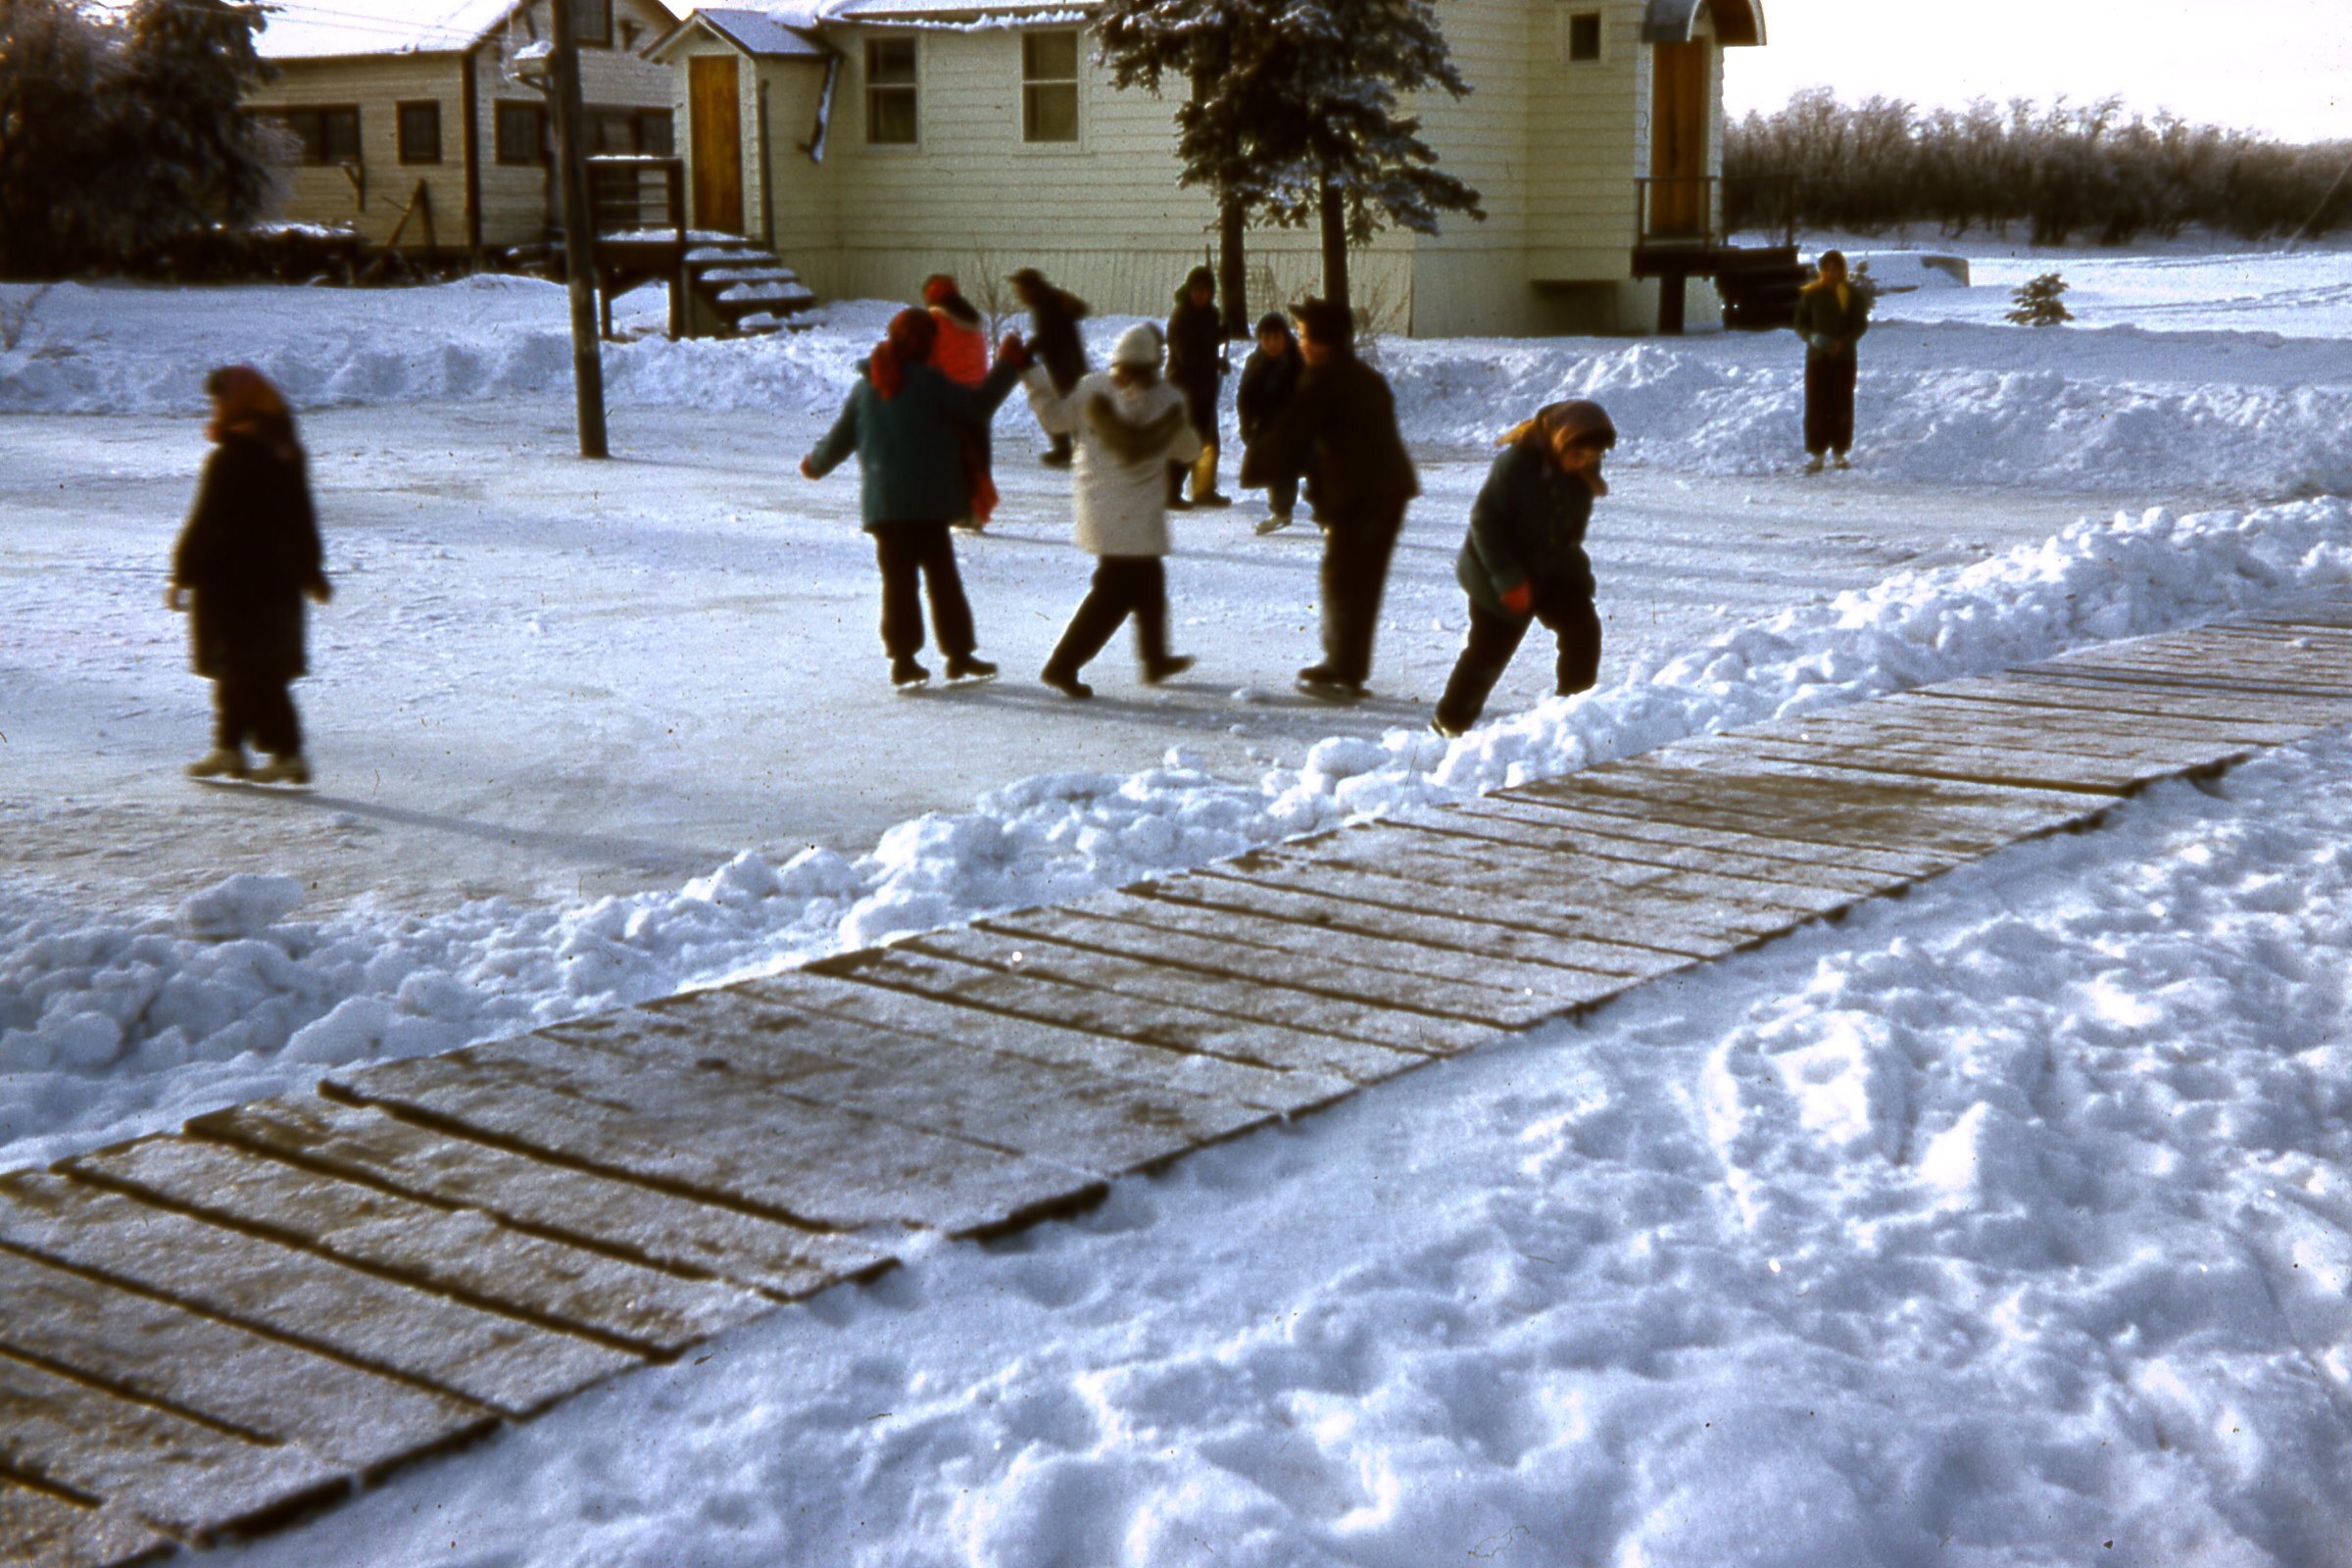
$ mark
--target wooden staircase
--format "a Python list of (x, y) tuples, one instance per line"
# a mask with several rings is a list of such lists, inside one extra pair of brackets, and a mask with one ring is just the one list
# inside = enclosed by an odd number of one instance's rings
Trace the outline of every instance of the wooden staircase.
[(719, 335), (748, 335), (808, 326), (805, 315), (817, 303), (812, 292), (779, 257), (754, 240), (696, 231), (681, 263), (694, 296), (698, 319), (706, 316), (718, 324)]

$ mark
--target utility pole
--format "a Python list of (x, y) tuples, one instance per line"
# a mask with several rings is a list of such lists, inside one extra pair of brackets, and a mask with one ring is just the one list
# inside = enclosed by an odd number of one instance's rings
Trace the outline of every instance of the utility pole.
[(609, 458), (599, 335), (594, 295), (594, 246), (583, 145), (585, 117), (572, 0), (548, 0), (552, 21), (551, 93), (558, 163), (559, 210), (565, 233), (566, 267), (580, 454), (591, 459)]

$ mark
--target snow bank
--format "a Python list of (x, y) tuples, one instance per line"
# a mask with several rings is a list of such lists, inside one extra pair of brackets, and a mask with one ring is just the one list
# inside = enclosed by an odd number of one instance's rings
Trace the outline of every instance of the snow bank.
[(1606, 689), (1501, 718), (1451, 744), (1416, 731), (1320, 742), (1297, 768), (1244, 783), (1210, 776), (1181, 752), (1132, 777), (1069, 773), (1026, 779), (983, 795), (971, 811), (904, 822), (858, 860), (813, 849), (777, 867), (749, 852), (677, 891), (551, 908), (489, 901), (432, 920), (360, 912), (318, 923), (293, 919), (283, 881), (233, 879), (171, 914), (95, 922), (18, 893), (0, 898), (0, 1164), (26, 1164), (314, 1077), (317, 1066), (441, 1050), (1009, 907), (1058, 901), (1342, 821), (1575, 769), (1682, 738), (2035, 660), (2082, 642), (2156, 631), (2352, 577), (2352, 503), (2332, 499), (2233, 514), (2121, 515), (1964, 568), (1911, 573), (1718, 637)]
[[(2294, 344), (2262, 333), (2151, 331), (2137, 325), (2045, 331), (1956, 320), (1906, 322), (1895, 313), (1988, 291), (1948, 288), (1896, 297), (1869, 343), (1858, 394), (1862, 467), (1900, 480), (2287, 495), (2352, 491), (2352, 392), (2336, 345)], [(257, 364), (303, 405), (439, 402), (564, 392), (571, 361), (561, 288), (529, 279), (485, 276), (414, 290), (229, 289), (204, 291), (217, 311), (189, 311), (186, 292), (62, 284), (38, 296), (19, 285), (0, 289), (0, 308), (29, 307), (0, 351), (0, 413), (195, 413), (206, 368), (235, 359)], [(1605, 401), (1625, 438), (1623, 457), (1688, 471), (1745, 474), (1788, 469), (1801, 427), (1801, 374), (1792, 339), (1720, 333), (1681, 340), (1380, 340), (1374, 351), (1395, 383), (1406, 435), (1419, 443), (1486, 449), (1503, 424), (1547, 401), (1579, 395)], [(606, 348), (607, 394), (612, 403), (830, 416), (894, 306), (866, 300), (824, 307), (815, 329), (749, 340), (673, 342), (649, 334)], [(1099, 358), (1130, 318), (1102, 318), (1086, 324)], [(642, 292), (616, 319), (645, 326), (661, 313)]]

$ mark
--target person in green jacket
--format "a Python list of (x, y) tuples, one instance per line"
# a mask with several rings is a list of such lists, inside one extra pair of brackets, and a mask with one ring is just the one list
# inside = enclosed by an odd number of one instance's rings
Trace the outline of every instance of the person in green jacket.
[(1583, 543), (1594, 500), (1608, 490), (1600, 472), (1601, 455), (1615, 444), (1616, 432), (1606, 413), (1594, 402), (1575, 400), (1548, 405), (1502, 436), (1500, 451), (1473, 506), (1468, 532), (1456, 564), (1456, 577), (1470, 599), (1467, 639), (1430, 725), (1440, 736), (1459, 736), (1475, 724), (1492, 690), (1536, 619), (1557, 636), (1556, 692), (1564, 697), (1592, 688), (1597, 676), (1602, 631), (1593, 601), (1595, 583)]
[(1847, 456), (1853, 438), (1854, 395), (1858, 369), (1855, 342), (1868, 330), (1869, 295), (1850, 279), (1843, 253), (1829, 249), (1819, 258), (1817, 276), (1800, 291), (1793, 320), (1794, 328), (1806, 344), (1804, 379), (1804, 440), (1808, 455), (1804, 472), (1819, 473), (1828, 453), (1838, 469), (1851, 467)]
[(799, 466), (806, 478), (819, 479), (855, 452), (860, 462), (862, 529), (874, 537), (882, 583), (881, 632), (894, 685), (905, 691), (925, 684), (930, 672), (914, 658), (924, 644), (918, 577), (928, 589), (933, 623), (950, 681), (986, 679), (997, 673), (996, 663), (978, 658), (971, 612), (959, 579), (950, 526), (971, 511), (960, 431), (973, 424), (985, 426), (1029, 363), (1016, 335), (1006, 334), (993, 369), (977, 387), (960, 385), (929, 362), (937, 332), (936, 320), (925, 309), (900, 311), (847, 398), (835, 424)]

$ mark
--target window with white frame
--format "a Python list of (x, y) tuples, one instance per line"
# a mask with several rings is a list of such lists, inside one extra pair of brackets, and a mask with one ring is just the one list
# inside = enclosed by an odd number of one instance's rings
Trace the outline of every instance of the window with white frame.
[(1078, 141), (1078, 92), (1079, 33), (1075, 29), (1026, 32), (1022, 34), (1022, 140), (1032, 143), (1068, 143)]
[(911, 37), (867, 39), (864, 48), (867, 143), (880, 145), (910, 145), (918, 141), (916, 40)]

